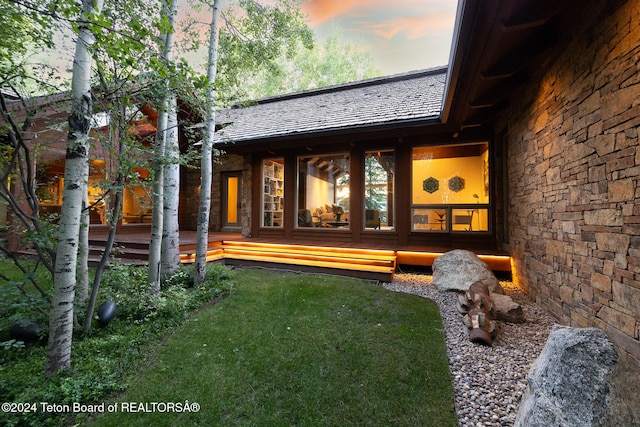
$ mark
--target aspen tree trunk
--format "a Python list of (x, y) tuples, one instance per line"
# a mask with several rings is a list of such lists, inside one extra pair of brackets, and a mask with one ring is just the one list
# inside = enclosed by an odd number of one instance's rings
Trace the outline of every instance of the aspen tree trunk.
[[(64, 181), (64, 195), (61, 212), (55, 264), (53, 290), (49, 320), (49, 336), (46, 356), (45, 377), (50, 378), (60, 370), (65, 370), (71, 367), (71, 354), (78, 245), (82, 209), (88, 174), (88, 140), (92, 115), (91, 76), (92, 59), (90, 49), (96, 39), (84, 21), (80, 23), (73, 65), (72, 84), (72, 104), (69, 124)], [(102, 8), (102, 0), (83, 0), (82, 21)]]
[(205, 136), (202, 144), (200, 200), (197, 227), (196, 253), (194, 278), (196, 285), (204, 282), (206, 275), (206, 262), (208, 246), (208, 234), (211, 198), (212, 164), (212, 150), (215, 128), (215, 83), (217, 67), (220, 9), (221, 0), (214, 0), (212, 4), (212, 18), (210, 26), (210, 32), (207, 76), (209, 85), (207, 95), (207, 112), (205, 122)]
[[(154, 154), (154, 177), (152, 201), (153, 206), (151, 239), (149, 250), (149, 281), (155, 294), (160, 294), (162, 242), (164, 215), (164, 174), (165, 150), (168, 116), (172, 94), (167, 85), (165, 97), (159, 110)], [(163, 34), (163, 39), (161, 49), (164, 61), (168, 62), (172, 60), (173, 48), (173, 28), (169, 33)], [(168, 0), (164, 12), (168, 22), (173, 26), (177, 12), (177, 0)]]
[(158, 115), (157, 127), (154, 152), (153, 172), (152, 207), (152, 219), (151, 236), (149, 248), (149, 281), (152, 285), (154, 294), (159, 294), (160, 290), (160, 275), (161, 251), (163, 224), (163, 193), (164, 171), (163, 160), (164, 162), (165, 135), (167, 123), (167, 114), (161, 110)]
[(166, 162), (164, 178), (164, 207), (163, 230), (161, 262), (161, 272), (162, 276), (167, 276), (172, 274), (180, 264), (179, 249), (179, 221), (178, 217), (179, 199), (180, 174), (179, 155), (177, 109), (175, 96), (170, 102), (171, 104), (168, 114), (168, 124), (165, 145), (165, 156)]
[(76, 303), (80, 305), (84, 304), (88, 297), (88, 291), (89, 275), (88, 262), (89, 246), (88, 242), (89, 226), (90, 219), (88, 205), (88, 190), (85, 185), (83, 204), (79, 234), (77, 269), (76, 292)]

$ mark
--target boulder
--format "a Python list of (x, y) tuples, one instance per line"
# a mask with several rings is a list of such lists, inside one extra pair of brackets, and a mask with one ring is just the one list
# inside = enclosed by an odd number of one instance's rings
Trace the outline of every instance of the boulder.
[(506, 295), (492, 293), (491, 298), (493, 302), (496, 313), (496, 319), (502, 321), (510, 323), (525, 323), (525, 318), (523, 310), (521, 306), (512, 300), (512, 298)]
[(435, 259), (432, 266), (433, 276), (433, 282), (436, 288), (441, 291), (453, 291), (464, 292), (468, 291), (470, 285), (477, 281), (483, 282), (488, 287), (491, 292), (500, 294), (504, 293), (496, 277), (486, 264), (472, 252), (458, 249), (446, 253)]
[(550, 426), (567, 427), (571, 426), (592, 427), (603, 427), (625, 425), (635, 425), (632, 416), (620, 412), (620, 408), (638, 405), (621, 405), (619, 399), (612, 398), (623, 393), (616, 393), (611, 381), (618, 362), (618, 355), (615, 347), (604, 331), (596, 328), (574, 328), (555, 325), (552, 330), (545, 346), (528, 374), (528, 387), (523, 396), (514, 426), (519, 427), (546, 427)]

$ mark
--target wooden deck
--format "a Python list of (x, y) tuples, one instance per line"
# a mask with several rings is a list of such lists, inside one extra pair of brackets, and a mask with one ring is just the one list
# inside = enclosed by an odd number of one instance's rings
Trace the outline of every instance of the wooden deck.
[[(451, 249), (434, 247), (426, 248), (409, 247), (399, 248), (385, 247), (381, 245), (361, 245), (345, 242), (328, 244), (316, 241), (310, 241), (291, 243), (261, 239), (243, 238), (240, 234), (230, 233), (209, 233), (209, 246), (207, 261), (221, 261), (231, 265), (248, 266), (262, 266), (300, 271), (319, 272), (386, 281), (390, 281), (399, 266), (430, 267), (436, 258)], [(117, 232), (114, 257), (125, 263), (147, 264), (151, 228), (147, 225), (135, 226), (123, 227)], [(511, 261), (509, 256), (491, 251), (476, 251), (472, 250), (495, 271), (511, 272)], [(180, 255), (182, 263), (192, 263), (195, 259), (196, 231), (180, 231)], [(102, 254), (107, 230), (93, 227), (90, 231), (90, 254), (94, 260)]]

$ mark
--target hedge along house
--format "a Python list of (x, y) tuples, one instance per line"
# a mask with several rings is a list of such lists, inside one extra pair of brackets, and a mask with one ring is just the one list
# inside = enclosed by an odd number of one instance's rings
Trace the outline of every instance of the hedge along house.
[(510, 254), (514, 280), (562, 323), (579, 327), (595, 326), (606, 330), (629, 361), (640, 369), (640, 191), (638, 183), (640, 174), (640, 4), (634, 1), (546, 2), (519, 0), (460, 0), (449, 69), (434, 69), (258, 101), (254, 106), (219, 112), (218, 146), (228, 152), (219, 168), (215, 230), (236, 230), (251, 238), (296, 244), (312, 241), (328, 245), (348, 244), (396, 247), (399, 261), (403, 250), (462, 247), (481, 251), (504, 250)]

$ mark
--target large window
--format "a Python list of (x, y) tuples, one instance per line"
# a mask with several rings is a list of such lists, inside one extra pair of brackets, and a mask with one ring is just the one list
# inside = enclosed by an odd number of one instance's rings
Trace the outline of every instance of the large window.
[(329, 229), (344, 229), (349, 228), (349, 200), (350, 195), (349, 180), (350, 159), (348, 153), (300, 157), (298, 161), (298, 227), (313, 227)]
[(487, 143), (472, 143), (474, 144), (421, 147), (414, 148), (412, 159), (412, 230), (430, 232), (485, 232), (489, 230), (489, 152)]
[(284, 159), (267, 159), (263, 160), (262, 171), (262, 182), (263, 186), (262, 197), (262, 227), (271, 227), (282, 228), (284, 225)]
[(395, 226), (394, 195), (395, 171), (395, 156), (393, 151), (375, 151), (365, 153), (364, 172), (364, 223), (364, 229), (393, 230)]

